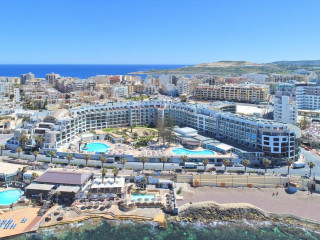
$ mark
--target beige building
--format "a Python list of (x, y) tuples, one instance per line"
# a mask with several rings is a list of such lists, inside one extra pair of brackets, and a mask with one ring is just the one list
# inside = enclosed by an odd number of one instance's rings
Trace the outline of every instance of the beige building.
[(197, 99), (210, 100), (223, 100), (241, 102), (253, 102), (251, 103), (267, 101), (269, 93), (268, 87), (261, 85), (239, 85), (225, 84), (227, 85), (218, 86), (200, 85), (195, 88), (195, 96)]

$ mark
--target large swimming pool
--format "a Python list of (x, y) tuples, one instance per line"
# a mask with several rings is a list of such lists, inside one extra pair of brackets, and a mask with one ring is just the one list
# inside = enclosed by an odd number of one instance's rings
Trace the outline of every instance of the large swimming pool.
[(13, 190), (7, 190), (0, 192), (0, 205), (9, 205), (13, 203), (18, 201), (21, 195), (21, 191), (16, 189), (11, 189)]
[(179, 155), (213, 155), (215, 154), (214, 151), (208, 150), (204, 150), (198, 151), (190, 150), (183, 148), (176, 148), (172, 150), (173, 153)]
[(101, 153), (103, 152), (107, 152), (110, 148), (109, 146), (103, 143), (88, 143), (85, 147), (85, 144), (81, 146), (81, 150), (88, 152), (97, 152)]
[(144, 194), (146, 195), (141, 194), (137, 194), (135, 195), (131, 195), (131, 200), (140, 201), (152, 201), (153, 198), (155, 198), (155, 195), (149, 194)]

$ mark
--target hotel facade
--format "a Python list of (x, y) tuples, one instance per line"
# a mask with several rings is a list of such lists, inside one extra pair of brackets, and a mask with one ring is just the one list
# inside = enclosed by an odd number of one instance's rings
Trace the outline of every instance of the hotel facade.
[(243, 117), (232, 113), (217, 111), (211, 108), (209, 104), (195, 104), (165, 101), (144, 101), (140, 102), (127, 102), (74, 108), (69, 110), (64, 109), (56, 110), (50, 115), (46, 117), (32, 129), (32, 136), (39, 135), (43, 137), (43, 150), (54, 150), (64, 144), (72, 142), (80, 133), (89, 132), (98, 129), (125, 127), (133, 125), (145, 125), (156, 126), (159, 119), (164, 119), (170, 117), (174, 120), (174, 124), (183, 127), (190, 127), (198, 130), (200, 134), (233, 144), (244, 147), (263, 152), (264, 156), (279, 162), (286, 161), (289, 157), (297, 161), (298, 147), (298, 140), (301, 134), (301, 130), (291, 124), (287, 124), (255, 118)]

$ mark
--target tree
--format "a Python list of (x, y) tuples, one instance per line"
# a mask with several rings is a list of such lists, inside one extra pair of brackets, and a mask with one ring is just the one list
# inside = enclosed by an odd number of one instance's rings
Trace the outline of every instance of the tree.
[(288, 167), (288, 170), (287, 175), (289, 175), (290, 167), (293, 163), (294, 161), (292, 159), (288, 158), (286, 162)]
[(267, 172), (267, 168), (271, 163), (272, 162), (268, 159), (266, 157), (263, 161), (263, 162), (265, 169), (265, 174)]
[(179, 97), (181, 102), (187, 102), (188, 97), (186, 95), (182, 95)]
[(32, 180), (34, 180), (40, 176), (35, 172), (33, 172), (32, 175)]
[(20, 158), (20, 155), (22, 151), (22, 149), (23, 148), (19, 147), (16, 149), (17, 155), (18, 153), (18, 158)]
[(156, 128), (157, 126), (158, 138), (158, 142), (160, 142), (160, 138), (162, 138), (164, 143), (164, 128), (165, 130), (163, 120), (161, 115), (159, 115), (157, 119)]
[(34, 161), (36, 162), (37, 157), (39, 154), (39, 152), (38, 151), (34, 151), (33, 153), (34, 157)]
[(66, 157), (68, 161), (68, 165), (70, 165), (71, 160), (73, 159), (73, 155), (71, 154), (67, 154)]
[(114, 167), (112, 171), (114, 176), (114, 184), (116, 181), (116, 177), (117, 177), (119, 173), (119, 169), (116, 167)]
[(172, 117), (170, 117), (166, 119), (165, 122), (164, 137), (167, 141), (167, 142), (171, 143), (174, 135), (173, 133), (174, 131), (174, 121)]
[(227, 171), (227, 167), (230, 163), (231, 162), (227, 159), (223, 159), (223, 163), (225, 168), (225, 171)]
[(51, 164), (54, 156), (55, 156), (55, 152), (54, 151), (50, 151), (49, 153), (50, 157), (50, 162)]
[(309, 163), (308, 161), (309, 170), (310, 168), (309, 177), (311, 177), (311, 173), (312, 169), (316, 166), (315, 165), (311, 160)]
[(106, 161), (106, 157), (102, 156), (100, 158), (101, 163), (101, 167), (104, 168), (103, 166)]
[(1, 156), (3, 151), (4, 149), (5, 151), (5, 146), (3, 144), (1, 147)]
[(121, 164), (123, 165), (123, 169), (127, 161), (125, 158), (121, 158)]
[(137, 127), (136, 126), (136, 121), (134, 121), (130, 124), (131, 134), (133, 132), (133, 128)]
[(86, 162), (86, 166), (88, 166), (88, 162), (90, 159), (90, 155), (86, 154), (84, 155), (84, 159)]
[(104, 179), (106, 175), (107, 171), (105, 167), (103, 167), (102, 170), (102, 184), (104, 181)]
[(188, 157), (189, 156), (186, 155), (182, 156), (182, 160), (184, 163), (184, 170), (186, 173), (186, 169), (185, 165), (187, 161), (188, 163)]
[(203, 159), (202, 164), (203, 162), (204, 168), (204, 172), (206, 172), (206, 168), (209, 163), (209, 160), (207, 159)]
[(81, 144), (82, 146), (83, 142), (81, 139), (78, 143), (79, 149), (79, 154), (81, 150)]
[(41, 143), (42, 144), (44, 140), (42, 136), (36, 136), (35, 139), (38, 146), (41, 147)]
[(300, 130), (303, 130), (307, 128), (308, 124), (308, 122), (306, 116), (303, 116), (303, 117), (299, 122), (297, 125), (302, 129)]
[(43, 200), (43, 193), (39, 193), (38, 197), (39, 195), (39, 200), (41, 204)]
[(250, 161), (248, 159), (244, 159), (242, 162), (242, 164), (243, 164), (245, 168), (245, 173), (247, 168), (248, 167), (250, 166)]
[(147, 157), (146, 156), (142, 156), (140, 159), (141, 163), (142, 161), (143, 166), (143, 170), (141, 171), (144, 171), (144, 166), (147, 161)]
[(163, 162), (163, 169), (164, 171), (165, 163), (169, 162), (168, 161), (168, 158), (166, 156), (162, 156), (161, 159), (162, 164)]
[(29, 138), (28, 137), (26, 134), (24, 134), (19, 138), (19, 142), (24, 149)]

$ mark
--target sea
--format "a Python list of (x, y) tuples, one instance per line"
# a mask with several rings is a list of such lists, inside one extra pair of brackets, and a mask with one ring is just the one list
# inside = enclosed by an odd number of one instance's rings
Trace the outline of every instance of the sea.
[(167, 229), (160, 229), (153, 223), (143, 222), (145, 223), (136, 223), (128, 221), (105, 221), (89, 220), (84, 222), (76, 224), (71, 224), (59, 226), (53, 229), (42, 230), (36, 233), (30, 233), (11, 238), (13, 240), (100, 240), (104, 239), (109, 240), (261, 240), (313, 240), (320, 239), (320, 233), (302, 228), (294, 227), (286, 225), (267, 222), (252, 223), (244, 222), (240, 223), (220, 222), (214, 222), (209, 224), (197, 223), (169, 223)]
[(153, 70), (174, 69), (187, 66), (189, 65), (151, 65), (145, 64), (141, 65), (137, 65), (105, 64), (0, 64), (0, 76), (9, 77), (18, 77), (23, 74), (31, 72), (38, 78), (45, 78), (46, 74), (54, 72), (63, 76), (77, 77), (78, 78), (85, 79), (92, 76), (101, 75), (126, 75), (133, 72), (142, 71)]

